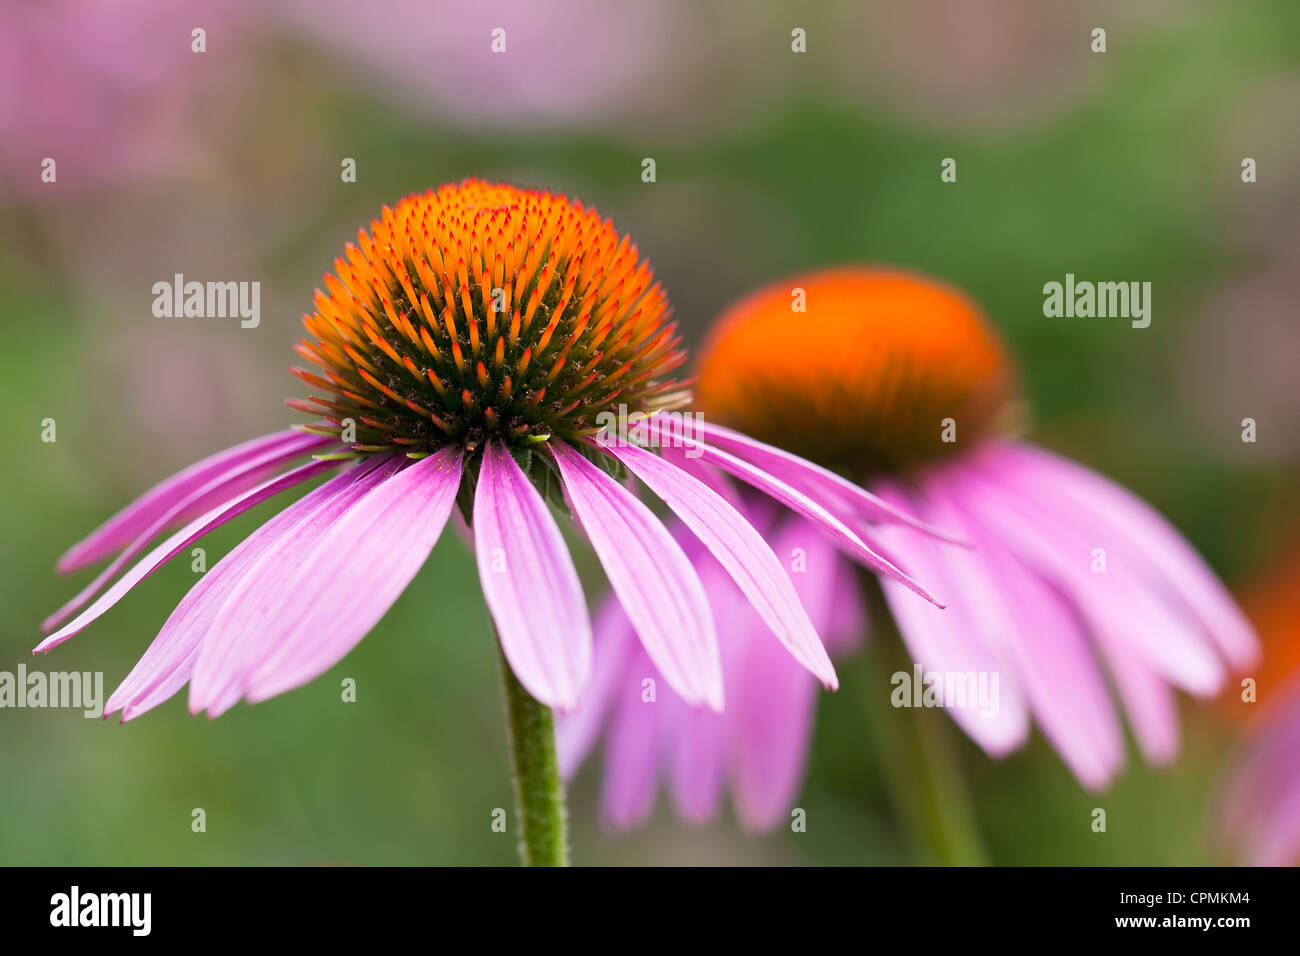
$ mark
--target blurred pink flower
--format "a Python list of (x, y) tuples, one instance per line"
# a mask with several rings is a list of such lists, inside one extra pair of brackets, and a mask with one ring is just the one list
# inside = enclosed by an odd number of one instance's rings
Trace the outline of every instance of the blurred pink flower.
[[(737, 460), (826, 497), (833, 513), (892, 562), (937, 588), (947, 608), (917, 602), (886, 575), (880, 585), (904, 643), (925, 679), (987, 675), (993, 699), (943, 701), (955, 722), (990, 755), (1003, 756), (1027, 742), (1032, 718), (1084, 788), (1105, 788), (1125, 764), (1124, 739), (1106, 672), (1146, 757), (1156, 764), (1172, 760), (1180, 744), (1175, 689), (1206, 697), (1220, 690), (1230, 668), (1247, 666), (1258, 653), (1254, 631), (1232, 597), (1192, 546), (1150, 506), (1095, 471), (1004, 434), (1013, 419), (1013, 376), (1005, 349), (973, 303), (949, 287), (894, 269), (844, 267), (778, 281), (737, 303), (719, 321), (702, 351), (697, 383), (699, 407), (746, 433), (708, 422), (700, 426), (700, 461), (686, 464), (707, 484), (729, 488), (723, 473), (748, 481)], [(777, 690), (777, 673), (749, 673), (751, 626), (728, 610), (717, 614), (734, 632), (727, 690), (762, 701), (756, 714), (726, 715), (706, 733), (689, 712), (642, 706), (636, 692), (643, 661), (616, 663), (571, 720), (568, 771), (587, 752), (599, 717), (608, 714), (604, 799), (607, 816), (617, 824), (636, 824), (647, 814), (658, 766), (663, 763), (683, 814), (695, 820), (713, 812), (720, 766), (735, 767), (744, 753), (777, 753), (758, 778), (737, 782), (740, 816), (750, 825), (772, 825), (789, 806), (796, 789), (813, 705), (800, 682)], [(793, 455), (747, 435), (758, 436), (859, 477), (886, 504), (966, 543), (961, 548), (902, 526), (868, 527), (862, 518), (863, 492), (832, 471), (792, 471)], [(859, 603), (843, 597), (850, 567), (829, 549), (817, 571), (827, 592), (804, 598), (824, 637), (841, 626), (858, 627)], [(617, 659), (617, 620), (607, 622), (604, 652)], [(725, 608), (732, 596), (721, 586), (709, 592)], [(791, 307), (800, 292), (807, 308), (800, 314)]]
[[(236, 59), (241, 48), (232, 43), (239, 0), (218, 0), (197, 10), (165, 0), (136, 0), (111, 5), (90, 0), (55, 0), (37, 3), (6, 3), (0, 10), (0, 124), (6, 132), (0, 143), (0, 199), (24, 197), (55, 198), (79, 194), (106, 181), (148, 180), (193, 159), (205, 138), (200, 126), (211, 119), (195, 98), (196, 91), (222, 89), (223, 66)], [(200, 27), (207, 31), (207, 53), (191, 52), (191, 30)], [(47, 157), (57, 161), (57, 183), (41, 182), (42, 162)]]
[[(399, 0), (385, 5), (382, 14), (368, 6), (330, 0), (278, 0), (278, 11), (287, 25), (326, 44), (362, 83), (383, 83), (416, 109), (449, 115), (462, 125), (492, 127), (508, 122), (513, 128), (596, 122), (635, 107), (646, 98), (660, 95), (655, 85), (666, 78), (675, 38), (677, 5), (637, 0), (615, 4), (591, 0), (558, 0), (544, 4), (521, 0), (491, 3), (478, 0)], [(495, 30), (505, 31), (496, 41), (505, 51), (493, 52)]]
[(1300, 682), (1294, 681), (1278, 692), (1282, 703), (1261, 716), (1225, 774), (1216, 821), (1218, 830), (1214, 837), (1233, 857), (1249, 865), (1262, 866), (1282, 866), (1300, 864)]
[(1242, 593), (1242, 602), (1259, 630), (1265, 648), (1261, 663), (1250, 671), (1251, 685), (1244, 684), (1240, 694), (1226, 696), (1221, 713), (1234, 719), (1248, 714), (1243, 738), (1220, 777), (1211, 814), (1211, 842), (1223, 858), (1251, 865), (1300, 865), (1300, 592), (1295, 585), (1300, 576), (1300, 548), (1296, 548), (1296, 528), (1283, 525), (1278, 529), (1287, 546)]

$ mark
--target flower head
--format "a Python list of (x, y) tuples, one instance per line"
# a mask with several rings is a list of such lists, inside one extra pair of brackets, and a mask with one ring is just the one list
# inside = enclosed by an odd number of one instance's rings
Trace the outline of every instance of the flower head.
[[(717, 440), (748, 445), (768, 463), (756, 466), (711, 443), (713, 431), (683, 437), (681, 417), (661, 414), (689, 398), (669, 374), (683, 362), (664, 296), (634, 246), (594, 212), (562, 196), (472, 181), (409, 197), (387, 210), (335, 261), (297, 351), (320, 369), (296, 373), (321, 394), (291, 404), (326, 420), (303, 429), (268, 435), (212, 456), (158, 485), (65, 554), (59, 568), (66, 572), (117, 555), (95, 580), (44, 624), (52, 633), (36, 650), (46, 652), (95, 620), (153, 571), (198, 538), (268, 497), (328, 472), (338, 472), (262, 525), (198, 580), (105, 709), (130, 719), (190, 684), (190, 710), (219, 715), (239, 700), (259, 701), (304, 683), (335, 664), (378, 622), (428, 557), (458, 501), (470, 526), (482, 589), (509, 666), (535, 700), (560, 709), (573, 709), (592, 671), (592, 636), (583, 590), (552, 508), (568, 511), (585, 532), (645, 654), (686, 706), (723, 709), (723, 684), (715, 622), (696, 568), (659, 518), (614, 474), (635, 476), (676, 514), (687, 534), (715, 559), (790, 659), (831, 687), (837, 679), (824, 647), (781, 562), (723, 489), (709, 483), (698, 462), (730, 472), (827, 532), (848, 555), (927, 598), (923, 587), (874, 550), (847, 522), (914, 522), (911, 517), (804, 460), (727, 431)], [(614, 402), (644, 416), (657, 449), (591, 438)]]
[(326, 416), (336, 435), (346, 417), (355, 422), (358, 451), (432, 451), (452, 445), (473, 451), (494, 438), (513, 450), (525, 450), (555, 435), (571, 441), (596, 432), (596, 415), (616, 402), (646, 412), (682, 404), (688, 396), (668, 375), (685, 361), (665, 296), (634, 244), (594, 211), (561, 195), (472, 180), (403, 199), (348, 244), (316, 297), (316, 312), (303, 318), (312, 339), (302, 340), (296, 350), (324, 373), (294, 370), (306, 383), (331, 395), (289, 403), (301, 411)]
[[(918, 601), (887, 574), (880, 584), (903, 641), (926, 681), (997, 686), (996, 700), (943, 698), (953, 719), (992, 756), (1021, 747), (1035, 721), (1083, 786), (1104, 788), (1124, 764), (1124, 744), (1113, 698), (1123, 703), (1139, 744), (1151, 761), (1168, 761), (1179, 748), (1175, 688), (1205, 697), (1219, 690), (1230, 668), (1248, 664), (1257, 650), (1253, 631), (1227, 591), (1191, 546), (1149, 506), (1098, 473), (1015, 439), (1015, 380), (1006, 348), (973, 302), (945, 285), (895, 270), (849, 267), (793, 277), (756, 292), (728, 310), (710, 336), (699, 359), (698, 404), (711, 419), (709, 441), (760, 467), (781, 469), (779, 457), (762, 440), (798, 451), (830, 469), (816, 479), (832, 510), (893, 564), (938, 587), (951, 602), (945, 611)], [(899, 524), (865, 527), (837, 473), (869, 483), (880, 500), (966, 542), (958, 548)], [(644, 708), (630, 712), (656, 729), (607, 735), (607, 765), (629, 774), (628, 741), (675, 734), (667, 711)], [(768, 717), (749, 713), (724, 745), (735, 762), (745, 739), (784, 703), (767, 698)], [(762, 691), (739, 665), (728, 672), (728, 694), (763, 701)], [(807, 569), (841, 592), (852, 585), (832, 552), (826, 567)], [(632, 779), (655, 779), (656, 753), (642, 752), (653, 769), (632, 771)], [(608, 656), (613, 634), (597, 636), (598, 656)], [(798, 294), (806, 295), (806, 314), (791, 310)], [(823, 632), (837, 624), (833, 610)]]
[[(736, 302), (718, 319), (700, 353), (696, 400), (703, 414), (760, 439), (841, 471), (858, 475), (897, 473), (951, 454), (981, 439), (1010, 430), (1017, 422), (1016, 374), (1007, 348), (972, 301), (956, 289), (897, 270), (842, 267), (774, 283)], [(960, 423), (962, 443), (944, 442), (938, 423), (948, 417)], [(798, 299), (803, 298), (807, 311), (794, 311)]]

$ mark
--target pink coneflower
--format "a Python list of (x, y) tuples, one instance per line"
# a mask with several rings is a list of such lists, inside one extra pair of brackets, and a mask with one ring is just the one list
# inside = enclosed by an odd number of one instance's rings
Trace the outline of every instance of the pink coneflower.
[[(908, 651), (923, 675), (997, 675), (997, 707), (949, 706), (949, 714), (989, 754), (1000, 757), (1025, 743), (1033, 719), (1083, 786), (1106, 787), (1125, 762), (1124, 742), (1113, 698), (1118, 697), (1147, 759), (1167, 762), (1179, 749), (1175, 689), (1206, 697), (1221, 688), (1228, 667), (1248, 664), (1257, 648), (1251, 627), (1217, 578), (1187, 542), (1147, 504), (1092, 470), (1014, 438), (1016, 378), (1004, 347), (975, 305), (956, 291), (924, 278), (884, 269), (842, 268), (791, 278), (746, 297), (722, 316), (701, 353), (696, 401), (708, 419), (701, 433), (709, 452), (690, 466), (704, 481), (726, 484), (716, 469), (723, 453), (778, 475), (822, 495), (830, 511), (895, 563), (937, 588), (951, 601), (947, 611), (906, 600), (895, 580), (881, 578), (884, 597)], [(614, 822), (635, 822), (648, 812), (661, 770), (683, 806), (673, 742), (683, 737), (674, 708), (635, 707), (629, 702), (651, 664), (628, 653), (617, 625), (597, 629), (597, 686), (561, 731), (566, 768), (571, 773), (594, 739), (585, 729), (607, 712), (605, 808)], [(756, 712), (724, 715), (731, 724), (708, 761), (731, 770), (745, 823), (774, 825), (789, 808), (795, 787), (768, 781), (788, 797), (760, 817), (743, 808), (748, 786), (737, 771), (759, 727), (808, 728), (815, 695), (784, 696), (767, 691), (771, 677), (738, 664), (726, 671), (729, 699), (754, 700)], [(966, 541), (958, 548), (891, 527), (868, 528), (854, 512), (859, 495), (839, 474), (861, 481), (886, 502)], [(832, 550), (820, 586), (844, 591), (849, 576)], [(753, 637), (753, 628), (740, 615), (728, 621), (739, 647)], [(685, 815), (699, 819), (716, 804), (716, 779), (708, 800), (696, 800)], [(836, 472), (797, 470), (794, 451)], [(776, 548), (783, 561), (811, 544), (791, 540)], [(802, 753), (783, 756), (782, 774), (803, 764)], [(711, 595), (717, 607), (734, 601), (721, 584)], [(835, 632), (835, 603), (829, 620), (817, 622), (823, 635)], [(791, 309), (806, 296), (806, 312)]]
[[(250, 48), (249, 21), (239, 3), (226, 0), (205, 4), (201, 16), (167, 0), (144, 0), (111, 8), (94, 0), (62, 0), (49, 4), (6, 3), (0, 9), (0, 125), (8, 132), (0, 142), (0, 202), (37, 199), (44, 202), (90, 193), (98, 186), (154, 180), (191, 162), (217, 138), (211, 125), (239, 111), (223, 99), (215, 109), (207, 97), (226, 97), (226, 84), (213, 82), (213, 75), (234, 76), (243, 69), (238, 52)], [(192, 50), (191, 30), (202, 26), (211, 36), (211, 51), (198, 56)], [(42, 178), (43, 163), (49, 157), (57, 162), (54, 184)]]
[(1268, 574), (1242, 594), (1242, 603), (1260, 632), (1265, 649), (1260, 666), (1251, 670), (1252, 682), (1237, 695), (1225, 694), (1223, 712), (1234, 717), (1249, 715), (1244, 737), (1227, 764), (1216, 789), (1211, 833), (1212, 843), (1223, 858), (1254, 866), (1300, 865), (1300, 596), (1295, 585), (1300, 572), (1300, 551), (1291, 552), (1269, 569)]
[[(242, 698), (254, 703), (302, 684), (333, 666), (376, 624), (424, 563), (456, 505), (471, 528), (483, 592), (500, 637), (527, 860), (556, 863), (564, 859), (562, 798), (556, 774), (550, 708), (572, 709), (590, 676), (593, 640), (582, 588), (550, 506), (566, 504), (590, 540), (649, 660), (686, 704), (723, 710), (722, 666), (714, 622), (699, 575), (658, 517), (618, 480), (627, 472), (640, 478), (718, 560), (789, 654), (829, 688), (837, 684), (834, 669), (782, 566), (762, 537), (725, 498), (669, 459), (635, 445), (593, 442), (606, 412), (661, 413), (685, 404), (690, 394), (669, 375), (685, 361), (663, 292), (629, 240), (580, 203), (547, 193), (470, 180), (404, 199), (361, 232), (325, 277), (297, 351), (320, 371), (293, 370), (318, 393), (289, 405), (326, 422), (260, 438), (206, 459), (155, 487), (68, 552), (58, 564), (65, 573), (117, 554), (105, 572), (45, 624), (57, 630), (36, 648), (46, 652), (98, 618), (147, 575), (196, 539), (262, 500), (332, 470), (339, 472), (269, 520), (223, 558), (192, 588), (105, 708), (130, 720), (189, 684), (190, 711), (219, 715)], [(817, 467), (789, 456), (774, 470), (735, 461), (732, 471), (822, 528), (860, 561), (925, 596), (919, 585), (875, 552), (848, 522), (912, 520), (857, 488), (856, 510), (843, 508), (809, 485)]]
[(1216, 820), (1218, 841), (1232, 858), (1254, 866), (1283, 866), (1300, 864), (1300, 678), (1277, 690), (1278, 703), (1262, 714), (1230, 766), (1223, 785)]

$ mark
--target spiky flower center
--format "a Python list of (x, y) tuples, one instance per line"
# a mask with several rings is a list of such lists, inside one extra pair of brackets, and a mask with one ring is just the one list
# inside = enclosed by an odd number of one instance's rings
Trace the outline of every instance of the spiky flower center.
[(898, 473), (964, 448), (997, 431), (1010, 427), (1015, 417), (1015, 375), (1004, 346), (975, 305), (956, 290), (925, 278), (894, 270), (847, 267), (794, 277), (760, 290), (727, 310), (703, 348), (696, 387), (697, 407), (709, 417), (825, 465), (863, 478), (883, 472)]
[(359, 233), (357, 244), (348, 244), (315, 296), (315, 312), (302, 318), (309, 335), (295, 349), (321, 371), (292, 370), (321, 394), (289, 405), (326, 418), (326, 429), (349, 438), (355, 430), (354, 450), (430, 452), (454, 442), (471, 451), (493, 436), (520, 450), (556, 435), (569, 440), (598, 431), (598, 413), (624, 403), (631, 412), (681, 405), (689, 396), (668, 375), (686, 360), (663, 291), (633, 244), (593, 210), (559, 195), (472, 180), (405, 198)]

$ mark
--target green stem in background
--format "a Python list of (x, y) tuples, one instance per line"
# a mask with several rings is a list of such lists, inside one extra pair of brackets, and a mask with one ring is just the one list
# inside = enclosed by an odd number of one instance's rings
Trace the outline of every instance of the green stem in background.
[(900, 670), (912, 675), (913, 663), (902, 650), (899, 636), (889, 628), (879, 628), (865, 666), (868, 678), (861, 694), (890, 799), (909, 836), (919, 863), (970, 866), (986, 865), (989, 859), (977, 826), (968, 787), (958, 763), (949, 716), (940, 710), (893, 708), (891, 675)]
[(499, 654), (503, 680), (516, 803), (517, 824), (520, 828), (519, 851), (524, 866), (568, 866), (567, 823), (564, 790), (556, 754), (553, 716), (550, 708), (536, 701), (518, 681), (503, 654)]

